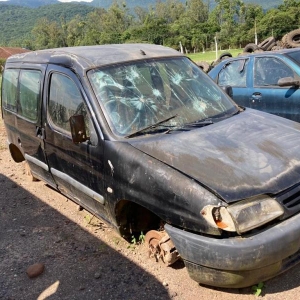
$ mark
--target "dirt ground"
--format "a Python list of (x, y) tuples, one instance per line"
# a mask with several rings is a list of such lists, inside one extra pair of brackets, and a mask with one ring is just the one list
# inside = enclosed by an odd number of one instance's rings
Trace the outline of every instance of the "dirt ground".
[[(100, 220), (92, 217), (86, 210), (79, 211), (76, 204), (53, 190), (42, 182), (33, 182), (25, 173), (23, 164), (16, 164), (11, 158), (7, 149), (5, 132), (2, 119), (0, 118), (0, 276), (0, 299), (11, 300), (52, 299), (87, 299), (91, 300), (104, 299), (124, 300), (145, 299), (168, 299), (183, 300), (206, 299), (240, 299), (244, 300), (257, 298), (252, 293), (251, 288), (239, 289), (219, 289), (202, 286), (190, 279), (183, 263), (179, 261), (171, 267), (165, 267), (161, 261), (157, 263), (152, 259), (148, 258), (144, 244), (135, 246), (126, 242), (106, 224)], [(266, 282), (261, 297), (265, 299), (299, 299), (300, 291), (300, 267), (295, 267), (284, 274)], [(36, 263), (42, 263), (45, 267), (44, 272), (37, 277), (30, 279), (26, 273), (27, 268)]]

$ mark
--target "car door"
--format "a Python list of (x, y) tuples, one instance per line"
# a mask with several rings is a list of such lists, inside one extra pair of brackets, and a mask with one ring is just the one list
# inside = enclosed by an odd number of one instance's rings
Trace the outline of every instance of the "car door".
[(249, 106), (248, 88), (250, 80), (249, 73), (249, 58), (239, 58), (241, 59), (230, 60), (226, 63), (221, 70), (218, 75), (218, 84), (221, 86), (231, 86), (233, 93), (233, 100), (238, 104), (242, 106)]
[(284, 61), (277, 57), (269, 56), (263, 56), (259, 57), (255, 57), (253, 72), (253, 90), (250, 96), (250, 107), (256, 109), (264, 111), (296, 121), (300, 122), (300, 91), (298, 87), (282, 87), (278, 86), (278, 81), (280, 78), (291, 77), (295, 77), (295, 73), (292, 68), (287, 65)]
[[(103, 141), (98, 138), (98, 134), (95, 129), (95, 124), (91, 117), (91, 109), (88, 103), (86, 95), (76, 75), (67, 68), (51, 65), (47, 71), (47, 81), (45, 95), (46, 100), (45, 107), (47, 113), (45, 116), (45, 149), (51, 173), (54, 178), (59, 190), (82, 206), (93, 212), (100, 217), (105, 218), (106, 212), (103, 187)], [(83, 115), (89, 139), (82, 143), (74, 143), (72, 140), (69, 119), (75, 115)]]
[[(30, 167), (33, 176), (43, 180), (53, 187), (56, 187), (49, 170), (44, 150), (44, 130), (42, 124), (41, 118), (42, 98), (43, 80), (45, 74), (46, 66), (39, 64), (23, 64), (21, 65), (15, 65), (11, 68), (8, 66), (3, 75), (3, 92), (2, 99), (4, 108), (3, 112), (10, 142), (15, 145), (19, 145), (23, 152), (23, 155)], [(11, 150), (12, 155), (17, 152), (12, 149)], [(19, 157), (14, 157), (15, 161), (19, 161)]]

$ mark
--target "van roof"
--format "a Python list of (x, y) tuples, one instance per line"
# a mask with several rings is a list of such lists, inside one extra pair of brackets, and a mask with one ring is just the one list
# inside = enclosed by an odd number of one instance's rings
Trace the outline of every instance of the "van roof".
[(86, 69), (111, 64), (136, 60), (152, 58), (176, 56), (185, 56), (174, 49), (158, 45), (148, 44), (113, 44), (111, 45), (83, 46), (75, 47), (70, 47), (41, 50), (20, 54), (14, 55), (8, 58), (7, 63), (36, 63), (40, 64), (47, 63), (57, 64), (80, 69)]

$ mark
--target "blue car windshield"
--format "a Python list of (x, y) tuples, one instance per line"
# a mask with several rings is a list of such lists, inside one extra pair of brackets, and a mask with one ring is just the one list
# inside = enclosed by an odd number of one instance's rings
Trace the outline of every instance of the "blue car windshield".
[(95, 69), (88, 72), (88, 77), (109, 124), (112, 130), (116, 135), (125, 137), (161, 121), (167, 120), (164, 126), (177, 127), (182, 127), (186, 124), (211, 118), (230, 115), (238, 111), (237, 107), (231, 99), (223, 92), (219, 88), (211, 79), (186, 57), (176, 57), (172, 58), (156, 59), (139, 61), (116, 65)]

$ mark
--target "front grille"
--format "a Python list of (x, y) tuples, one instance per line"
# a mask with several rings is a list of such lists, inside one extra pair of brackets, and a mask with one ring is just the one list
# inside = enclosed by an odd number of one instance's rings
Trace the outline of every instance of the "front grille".
[(276, 195), (275, 194), (275, 199), (284, 207), (285, 213), (283, 217), (284, 218), (290, 217), (291, 216), (299, 212), (300, 210), (300, 184), (298, 184), (294, 186)]

